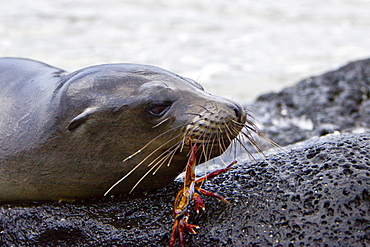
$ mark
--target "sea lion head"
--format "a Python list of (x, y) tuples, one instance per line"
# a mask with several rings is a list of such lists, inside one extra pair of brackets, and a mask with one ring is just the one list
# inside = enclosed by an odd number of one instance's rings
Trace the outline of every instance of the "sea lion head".
[(187, 162), (189, 149), (189, 138), (199, 145), (199, 157), (203, 162), (221, 154), (241, 131), (247, 119), (247, 115), (240, 105), (232, 101), (208, 93), (196, 82), (159, 68), (151, 66), (128, 64), (115, 64), (94, 66), (71, 74), (59, 88), (59, 101), (61, 111), (57, 116), (64, 116), (59, 119), (59, 130), (68, 139), (66, 149), (72, 145), (77, 148), (79, 155), (75, 162), (80, 163), (91, 161), (91, 170), (95, 170), (100, 177), (99, 181), (106, 181), (101, 186), (107, 189), (115, 182), (124, 177), (124, 181), (114, 188), (113, 192), (120, 193), (129, 191), (134, 187), (138, 190), (150, 190), (163, 187), (172, 181), (184, 168)]

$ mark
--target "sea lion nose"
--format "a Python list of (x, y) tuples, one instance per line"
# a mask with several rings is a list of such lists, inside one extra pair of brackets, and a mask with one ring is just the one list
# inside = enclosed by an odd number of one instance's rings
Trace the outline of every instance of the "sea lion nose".
[(241, 106), (241, 105), (235, 103), (231, 105), (231, 107), (235, 113), (235, 115), (240, 123), (244, 123), (246, 121), (245, 116), (245, 112)]

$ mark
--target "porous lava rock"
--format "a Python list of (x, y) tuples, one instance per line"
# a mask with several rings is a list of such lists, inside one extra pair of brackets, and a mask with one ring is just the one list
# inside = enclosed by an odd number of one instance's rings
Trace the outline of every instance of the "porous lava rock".
[[(206, 212), (191, 215), (190, 222), (201, 226), (197, 235), (185, 235), (188, 246), (370, 246), (370, 131), (369, 133), (370, 59), (352, 63), (338, 70), (305, 80), (279, 93), (261, 95), (251, 107), (264, 125), (264, 131), (271, 138), (284, 146), (285, 152), (267, 155), (263, 160), (238, 162), (229, 172), (204, 183), (204, 188), (227, 198), (231, 202), (230, 206), (213, 198), (206, 198)], [(0, 246), (167, 246), (173, 221), (172, 210), (172, 203), (181, 183), (175, 182), (166, 188), (153, 193), (125, 197), (105, 198), (75, 202), (29, 202), (5, 204), (0, 205)]]
[(370, 128), (370, 59), (353, 62), (337, 70), (326, 73), (324, 75), (308, 78), (291, 87), (286, 88), (279, 92), (266, 94), (259, 96), (255, 102), (247, 107), (253, 111), (255, 116), (264, 126), (263, 132), (271, 139), (283, 146), (305, 140), (313, 136), (320, 136), (337, 131), (344, 132), (358, 130), (362, 131)]
[[(214, 180), (206, 187), (210, 190), (222, 192), (234, 203), (224, 209), (211, 212), (207, 211), (207, 216), (202, 218), (200, 234), (192, 238), (191, 246), (210, 246), (214, 245), (227, 246), (367, 246), (370, 242), (370, 133), (364, 134), (353, 134), (331, 135), (320, 138), (314, 138), (297, 145), (288, 147), (289, 151), (252, 164), (243, 164), (222, 177)], [(212, 202), (212, 208), (215, 203), (220, 207), (219, 203)]]

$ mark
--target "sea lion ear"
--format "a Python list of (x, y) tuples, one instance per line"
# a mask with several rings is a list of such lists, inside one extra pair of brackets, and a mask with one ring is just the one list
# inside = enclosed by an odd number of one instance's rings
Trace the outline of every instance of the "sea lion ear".
[(87, 108), (81, 113), (71, 120), (72, 121), (68, 124), (67, 129), (71, 131), (77, 128), (88, 120), (89, 116), (96, 110), (96, 107), (90, 107), (88, 108)]

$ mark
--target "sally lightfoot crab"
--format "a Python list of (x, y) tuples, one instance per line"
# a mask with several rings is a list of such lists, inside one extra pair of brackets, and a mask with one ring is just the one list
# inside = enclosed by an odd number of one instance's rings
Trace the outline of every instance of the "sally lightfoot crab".
[(204, 180), (213, 178), (214, 177), (229, 170), (236, 162), (236, 161), (233, 162), (225, 168), (217, 170), (209, 174), (197, 179), (195, 174), (196, 158), (197, 160), (196, 153), (198, 146), (195, 144), (191, 144), (191, 140), (189, 140), (191, 148), (190, 154), (185, 171), (184, 183), (181, 189), (178, 193), (175, 199), (174, 204), (174, 222), (170, 242), (170, 247), (174, 246), (174, 245), (178, 236), (181, 246), (185, 246), (184, 232), (188, 232), (192, 234), (196, 234), (195, 229), (199, 229), (199, 226), (190, 224), (188, 222), (189, 217), (190, 213), (190, 205), (192, 201), (194, 201), (195, 207), (196, 212), (199, 213), (199, 208), (205, 209), (205, 205), (203, 200), (201, 194), (209, 196), (215, 197), (229, 204), (231, 204), (224, 198), (216, 194), (203, 189), (201, 187)]

